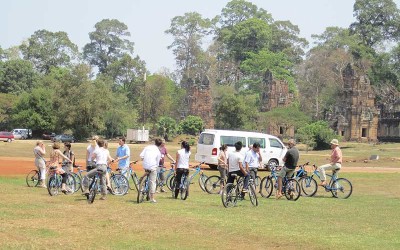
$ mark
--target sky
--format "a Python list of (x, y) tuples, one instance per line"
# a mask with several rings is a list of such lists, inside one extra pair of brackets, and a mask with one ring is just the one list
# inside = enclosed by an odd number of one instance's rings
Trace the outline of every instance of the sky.
[[(104, 19), (117, 19), (127, 25), (131, 35), (130, 40), (135, 43), (135, 55), (139, 55), (146, 63), (147, 68), (153, 73), (165, 68), (175, 70), (175, 61), (171, 50), (166, 49), (172, 42), (173, 38), (163, 32), (168, 29), (172, 18), (176, 16), (180, 16), (187, 12), (197, 12), (207, 18), (212, 18), (221, 13), (222, 8), (226, 6), (229, 0), (95, 0), (70, 0), (66, 1), (54, 0), (15, 0), (3, 2), (0, 18), (0, 46), (5, 49), (19, 44), (30, 37), (36, 30), (45, 29), (53, 32), (60, 31), (67, 32), (71, 41), (78, 45), (81, 51), (86, 43), (90, 42), (88, 33), (94, 31), (94, 25)], [(288, 20), (300, 27), (300, 36), (311, 42), (311, 34), (320, 34), (329, 26), (347, 27), (355, 20), (353, 16), (353, 7), (355, 0), (249, 0), (256, 5), (268, 11), (275, 20)], [(395, 0), (398, 7), (400, 6), (400, 0)]]

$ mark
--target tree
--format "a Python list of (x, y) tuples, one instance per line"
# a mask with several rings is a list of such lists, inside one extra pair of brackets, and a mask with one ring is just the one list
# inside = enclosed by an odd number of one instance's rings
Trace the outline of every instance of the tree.
[(13, 109), (12, 122), (15, 126), (22, 127), (30, 128), (34, 133), (36, 132), (40, 133), (44, 131), (53, 131), (55, 128), (57, 119), (56, 114), (53, 109), (53, 105), (52, 94), (49, 89), (41, 88), (36, 88), (31, 91), (31, 93), (26, 92), (21, 94), (15, 104)]
[(195, 116), (189, 115), (183, 120), (179, 123), (179, 126), (182, 133), (187, 134), (194, 135), (198, 135), (204, 128), (204, 123), (200, 116)]
[(106, 69), (108, 65), (117, 60), (121, 58), (126, 54), (132, 54), (133, 52), (134, 43), (128, 40), (127, 37), (130, 37), (130, 32), (128, 32), (128, 27), (123, 23), (115, 19), (103, 19), (103, 20), (95, 24), (95, 31), (89, 33), (90, 43), (86, 44), (83, 49), (83, 56), (90, 64), (98, 67), (100, 73), (103, 73)]
[(219, 129), (238, 129), (244, 126), (246, 121), (246, 110), (244, 107), (244, 102), (234, 94), (224, 94), (219, 102), (216, 106), (216, 110), (215, 112), (216, 116), (215, 123), (215, 127)]
[(301, 141), (314, 149), (328, 149), (330, 144), (329, 144), (332, 139), (336, 137), (337, 137), (332, 129), (330, 129), (328, 123), (325, 121), (319, 121), (312, 123), (298, 129), (297, 131), (297, 135), (300, 141)]
[(4, 93), (21, 94), (22, 92), (29, 91), (34, 87), (38, 79), (38, 76), (34, 69), (32, 64), (28, 61), (20, 59), (15, 60), (9, 60), (1, 64), (0, 65), (0, 92)]
[(173, 118), (165, 116), (161, 116), (158, 121), (156, 125), (157, 133), (157, 135), (162, 137), (163, 138), (167, 141), (169, 141), (171, 137), (173, 137), (177, 132), (177, 124), (175, 120)]
[(8, 94), (0, 93), (0, 130), (5, 130), (11, 129), (11, 117), (13, 108), (15, 101), (18, 97), (12, 94)]
[(20, 47), (22, 53), (25, 59), (31, 61), (35, 67), (38, 71), (47, 74), (52, 67), (59, 67), (70, 66), (71, 61), (77, 57), (78, 52), (78, 48), (75, 44), (71, 42), (66, 32), (52, 32), (45, 30), (38, 30), (28, 39), (27, 43), (23, 43)]
[(203, 19), (199, 13), (195, 12), (184, 13), (184, 16), (177, 16), (173, 18), (169, 29), (165, 31), (166, 34), (170, 34), (175, 38), (172, 44), (168, 46), (168, 49), (173, 49), (173, 53), (179, 69), (183, 75), (187, 78), (195, 78), (195, 69), (198, 64), (199, 57), (204, 53), (201, 47), (202, 45), (202, 39), (209, 34), (212, 22), (206, 18)]
[(398, 41), (400, 38), (400, 12), (393, 0), (356, 0), (354, 6), (354, 15), (357, 21), (350, 25), (350, 28), (354, 34), (359, 35), (365, 45), (372, 47), (378, 43), (389, 41)]

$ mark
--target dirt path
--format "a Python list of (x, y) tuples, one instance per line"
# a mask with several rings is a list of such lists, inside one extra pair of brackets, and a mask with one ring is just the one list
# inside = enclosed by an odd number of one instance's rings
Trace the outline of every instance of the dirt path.
[[(22, 175), (27, 174), (30, 170), (35, 169), (34, 162), (34, 158), (28, 158), (6, 157), (0, 157), (0, 176), (11, 175)], [(359, 172), (380, 173), (400, 173), (400, 168), (396, 168), (374, 167), (345, 167), (340, 171), (345, 172)], [(141, 162), (134, 165), (135, 170), (142, 170)], [(77, 162), (77, 165), (81, 165), (83, 166), (86, 164), (83, 162)]]

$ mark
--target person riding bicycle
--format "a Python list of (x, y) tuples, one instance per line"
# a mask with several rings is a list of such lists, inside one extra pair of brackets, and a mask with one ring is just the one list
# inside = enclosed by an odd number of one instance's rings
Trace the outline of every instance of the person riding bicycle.
[[(164, 173), (165, 171), (165, 164), (164, 166), (165, 160), (165, 156), (169, 158), (170, 161), (174, 164), (175, 164), (175, 160), (173, 159), (171, 155), (168, 154), (166, 147), (165, 148), (166, 143), (164, 139), (161, 139), (162, 143), (160, 147), (161, 157), (161, 159), (159, 165), (158, 171), (160, 178), (161, 183), (163, 184), (165, 179)], [(166, 192), (165, 191), (162, 185), (160, 191), (162, 192)]]
[(95, 168), (96, 166), (96, 165), (93, 161), (92, 163), (93, 152), (97, 149), (99, 148), (97, 142), (97, 140), (100, 138), (97, 136), (93, 136), (91, 140), (90, 145), (89, 144), (86, 150), (86, 164), (87, 170), (88, 172)]
[(326, 176), (325, 171), (328, 170), (332, 170), (333, 174), (341, 169), (342, 160), (343, 160), (341, 149), (339, 147), (339, 143), (337, 139), (332, 139), (330, 143), (332, 151), (331, 152), (331, 160), (329, 164), (326, 164), (319, 167), (319, 170), (321, 174), (321, 181), (320, 186), (325, 186), (327, 185), (326, 180)]
[[(83, 185), (84, 195), (88, 195), (89, 193), (89, 179), (93, 177), (97, 174), (99, 173), (101, 177), (100, 179), (101, 191), (102, 196), (101, 196), (100, 200), (105, 200), (107, 192), (106, 181), (107, 165), (108, 161), (113, 161), (113, 159), (111, 158), (108, 150), (103, 147), (105, 143), (103, 139), (98, 139), (97, 142), (98, 147), (93, 153), (91, 160), (92, 162), (96, 162), (96, 168), (89, 171), (83, 180)], [(97, 171), (100, 170), (99, 172)]]
[(257, 142), (255, 142), (252, 146), (252, 148), (247, 152), (246, 152), (244, 160), (246, 170), (250, 173), (251, 178), (255, 181), (257, 176), (257, 172), (260, 164), (258, 163), (262, 162), (262, 157), (260, 151), (260, 144)]
[(233, 174), (244, 177), (244, 183), (243, 192), (247, 192), (248, 188), (249, 178), (250, 176), (243, 166), (243, 156), (240, 152), (243, 146), (241, 141), (239, 141), (234, 144), (236, 151), (229, 154), (228, 159), (228, 169), (229, 171), (228, 176), (227, 183), (233, 183), (235, 179), (234, 175)]
[(176, 173), (175, 184), (175, 192), (174, 196), (176, 200), (177, 199), (179, 192), (179, 188), (183, 174), (188, 175), (189, 171), (189, 161), (191, 153), (190, 150), (190, 146), (188, 142), (184, 141), (182, 141), (181, 145), (181, 149), (177, 152), (176, 156), (175, 175)]
[(54, 142), (52, 149), (53, 149), (50, 153), (50, 162), (51, 166), (55, 168), (56, 173), (61, 175), (62, 177), (62, 182), (61, 191), (64, 193), (70, 192), (74, 191), (67, 188), (66, 183), (68, 175), (66, 171), (62, 169), (63, 168), (59, 166), (60, 158), (64, 159), (67, 163), (72, 163), (72, 161), (60, 151), (60, 143), (58, 142)]
[(219, 148), (220, 150), (220, 152), (218, 158), (218, 169), (220, 173), (220, 192), (219, 192), (221, 195), (223, 188), (224, 190), (224, 184), (227, 174), (228, 169), (227, 158), (227, 148), (228, 150), (226, 143)]
[(46, 176), (46, 162), (44, 158), (44, 157), (46, 153), (44, 142), (39, 140), (39, 141), (36, 142), (36, 146), (33, 151), (34, 151), (35, 159), (35, 165), (38, 169), (39, 172), (40, 170), (40, 179), (38, 183), (38, 187), (47, 188), (45, 184)]
[[(155, 145), (150, 145), (145, 147), (143, 151), (141, 152), (140, 157), (142, 159), (143, 163), (143, 167), (146, 172), (145, 176), (149, 174), (149, 189), (150, 202), (155, 203), (156, 203), (155, 197), (156, 185), (157, 174), (157, 170), (161, 157), (161, 153), (159, 147), (160, 147), (162, 143), (161, 139), (155, 139)], [(140, 179), (142, 180), (144, 176)]]
[(282, 180), (285, 176), (290, 177), (294, 174), (298, 162), (299, 156), (299, 152), (297, 148), (295, 146), (296, 144), (294, 139), (290, 139), (288, 143), (289, 150), (286, 153), (283, 159), (285, 163), (278, 175), (278, 188), (276, 192), (276, 199), (278, 199), (282, 197)]

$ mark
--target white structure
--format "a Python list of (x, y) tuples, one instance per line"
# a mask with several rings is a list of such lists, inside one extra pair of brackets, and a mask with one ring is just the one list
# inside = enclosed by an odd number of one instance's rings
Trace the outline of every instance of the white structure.
[(127, 129), (127, 134), (126, 141), (133, 142), (148, 142), (149, 140), (149, 130), (145, 130), (144, 127), (141, 129)]
[(195, 157), (195, 161), (204, 162), (214, 169), (216, 169), (218, 162), (219, 148), (225, 143), (228, 147), (228, 153), (235, 150), (234, 145), (236, 142), (241, 141), (243, 145), (241, 152), (243, 156), (256, 141), (261, 145), (261, 155), (263, 159), (262, 166), (269, 165), (273, 166), (276, 165), (283, 165), (282, 159), (286, 153), (287, 149), (278, 137), (267, 134), (252, 132), (225, 130), (219, 130), (207, 129), (202, 132), (199, 138), (197, 146), (197, 151)]

